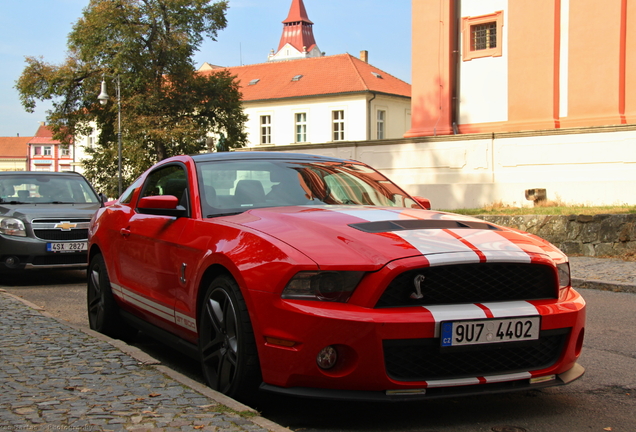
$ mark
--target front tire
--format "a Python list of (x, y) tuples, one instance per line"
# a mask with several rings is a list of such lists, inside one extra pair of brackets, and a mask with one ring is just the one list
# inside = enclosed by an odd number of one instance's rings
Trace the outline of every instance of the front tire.
[(113, 296), (110, 281), (103, 256), (97, 253), (91, 260), (87, 273), (87, 304), (89, 324), (91, 329), (111, 337), (127, 340), (132, 338), (137, 332), (123, 322), (119, 312), (119, 308)]
[(232, 278), (226, 275), (215, 278), (206, 291), (200, 313), (199, 341), (202, 369), (208, 386), (231, 397), (245, 401), (251, 399), (255, 394), (260, 381), (260, 369), (254, 336), (246, 305), (238, 286)]

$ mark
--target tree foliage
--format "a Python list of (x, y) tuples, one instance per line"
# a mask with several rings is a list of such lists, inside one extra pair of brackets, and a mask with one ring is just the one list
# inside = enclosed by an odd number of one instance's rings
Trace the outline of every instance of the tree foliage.
[[(26, 66), (16, 85), (24, 108), (32, 113), (37, 101), (49, 100), (53, 103), (46, 119), (58, 138), (65, 143), (69, 135), (88, 135), (93, 127), (100, 131), (97, 145), (86, 150), (90, 158), (84, 162), (86, 176), (112, 197), (117, 189), (117, 146), (118, 140), (116, 84), (119, 80), (122, 123), (122, 150), (124, 183), (128, 184), (152, 164), (172, 155), (198, 153), (208, 148), (207, 139), (209, 135), (224, 136), (229, 147), (242, 147), (246, 141), (244, 126), (246, 117), (242, 110), (238, 83), (225, 70), (204, 74), (196, 73), (193, 57), (206, 36), (216, 41), (217, 32), (226, 26), (227, 1), (195, 0), (91, 0), (68, 36), (68, 53), (66, 61), (60, 65), (47, 64), (42, 58), (27, 57)], [(102, 79), (107, 82), (110, 102), (102, 107), (97, 99)]]

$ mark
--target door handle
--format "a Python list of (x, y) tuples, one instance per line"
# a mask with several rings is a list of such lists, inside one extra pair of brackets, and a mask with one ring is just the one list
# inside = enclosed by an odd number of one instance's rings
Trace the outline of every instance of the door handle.
[(122, 228), (120, 231), (120, 234), (125, 237), (129, 236), (131, 233), (130, 229), (126, 228)]

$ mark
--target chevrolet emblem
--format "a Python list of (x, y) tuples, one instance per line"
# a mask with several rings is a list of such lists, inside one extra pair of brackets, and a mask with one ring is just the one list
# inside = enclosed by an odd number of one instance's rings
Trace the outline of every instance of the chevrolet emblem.
[(54, 228), (60, 229), (63, 231), (69, 231), (73, 228), (77, 228), (77, 224), (75, 223), (71, 223), (67, 221), (62, 221), (64, 222), (57, 223), (54, 227)]

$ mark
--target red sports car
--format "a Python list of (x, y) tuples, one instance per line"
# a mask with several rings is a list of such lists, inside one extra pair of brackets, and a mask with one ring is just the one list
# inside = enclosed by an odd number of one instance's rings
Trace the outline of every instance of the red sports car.
[(571, 287), (568, 258), (551, 244), (535, 236), (464, 216), (428, 210), (423, 199), (410, 196), (380, 173), (360, 162), (319, 156), (265, 152), (234, 152), (172, 157), (156, 164), (130, 186), (114, 204), (100, 209), (92, 219), (89, 235), (88, 310), (91, 328), (115, 337), (129, 337), (140, 329), (200, 360), (209, 386), (238, 399), (249, 397), (258, 389), (300, 396), (368, 400), (403, 400), (530, 389), (566, 384), (580, 377), (585, 370), (577, 364), (584, 338), (585, 300)]

